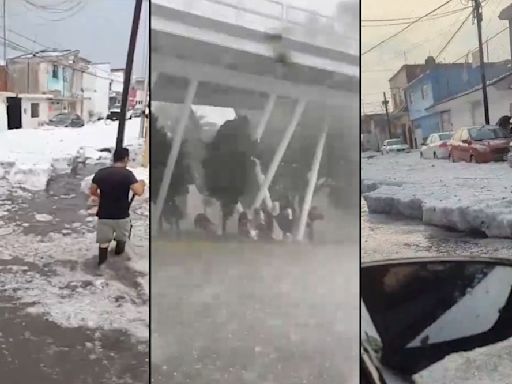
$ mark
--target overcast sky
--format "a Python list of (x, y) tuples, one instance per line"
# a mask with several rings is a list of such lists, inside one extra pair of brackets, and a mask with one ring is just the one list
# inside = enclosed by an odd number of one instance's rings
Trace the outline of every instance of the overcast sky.
[[(36, 50), (44, 48), (18, 34), (24, 35), (42, 45), (65, 49), (80, 50), (82, 56), (94, 62), (110, 62), (114, 68), (124, 68), (125, 64), (132, 19), (133, 15), (134, 0), (81, 0), (82, 6), (76, 14), (69, 12), (59, 15), (35, 9), (23, 0), (16, 0), (6, 2), (7, 28), (7, 38), (27, 48)], [(148, 38), (147, 30), (148, 22), (148, 2), (144, 1), (140, 24), (134, 68), (134, 76), (144, 75), (144, 40)], [(64, 3), (63, 1), (49, 0), (33, 0), (30, 2), (43, 5)], [(7, 51), (9, 56), (22, 54), (22, 52)], [(64, 19), (59, 21), (53, 21), (57, 19)], [(2, 56), (4, 51), (0, 49)]]
[[(436, 56), (443, 46), (469, 13), (469, 9), (461, 12), (437, 19), (418, 23), (405, 32), (370, 53), (362, 56), (362, 96), (365, 112), (377, 112), (382, 111), (381, 103), (383, 90), (389, 92), (389, 78), (404, 64), (422, 63), (429, 54)], [(384, 9), (382, 0), (362, 0), (362, 52), (385, 38), (400, 30), (404, 25), (368, 28), (363, 26), (386, 23), (368, 22), (363, 20), (417, 17), (421, 16), (442, 4), (444, 0), (407, 1), (399, 0), (388, 0)], [(437, 61), (450, 62), (462, 56), (470, 50), (476, 48), (478, 44), (476, 26), (470, 20), (465, 25), (446, 50)], [(499, 20), (497, 16), (501, 10), (512, 2), (511, 0), (485, 0), (484, 5), (483, 40), (508, 26), (506, 22)], [(489, 43), (489, 54), (491, 62), (510, 58), (509, 38), (506, 32), (500, 35)], [(438, 13), (461, 9), (466, 6), (468, 0), (454, 0), (448, 5), (440, 9)]]

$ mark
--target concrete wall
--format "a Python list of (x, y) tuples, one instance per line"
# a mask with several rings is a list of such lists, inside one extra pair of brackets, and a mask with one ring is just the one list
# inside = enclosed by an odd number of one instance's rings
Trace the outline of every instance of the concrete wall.
[(405, 97), (405, 89), (408, 85), (407, 78), (407, 72), (404, 66), (389, 82), (390, 86), (393, 111), (398, 110), (407, 105)]
[[(481, 90), (475, 92), (450, 101), (438, 107), (440, 109), (449, 110), (452, 124), (455, 129), (462, 127), (484, 124), (484, 115)], [(489, 109), (490, 123), (494, 125), (501, 116), (511, 114), (512, 96), (512, 89), (498, 89), (495, 87), (488, 87)]]
[(0, 132), (7, 131), (8, 129), (7, 109), (6, 100), (5, 98), (1, 97), (0, 100)]
[[(49, 102), (47, 99), (27, 98), (22, 98), (22, 127), (25, 129), (32, 129), (37, 128), (43, 124), (48, 121), (48, 108)], [(31, 112), (31, 104), (39, 104), (39, 117), (32, 117)]]
[(123, 88), (124, 74), (124, 72), (116, 71), (112, 71), (111, 76), (112, 80), (110, 90), (113, 92), (122, 92)]
[(41, 82), (40, 62), (29, 62), (29, 61), (20, 59), (18, 60), (8, 61), (9, 73), (9, 77), (8, 81), (12, 92), (25, 93), (40, 93), (39, 89), (41, 86), (40, 80)]
[(423, 116), (417, 119), (413, 120), (413, 127), (416, 133), (416, 139), (419, 146), (432, 133), (441, 132), (441, 125), (440, 114), (437, 112), (435, 112), (430, 114)]
[(110, 64), (92, 64), (87, 72), (83, 74), (84, 106), (83, 117), (86, 121), (100, 117), (104, 117), (108, 114), (110, 81)]
[(415, 120), (424, 116), (428, 115), (426, 108), (430, 107), (434, 102), (432, 78), (432, 74), (427, 74), (408, 86), (406, 94), (407, 96), (407, 101), (410, 119)]

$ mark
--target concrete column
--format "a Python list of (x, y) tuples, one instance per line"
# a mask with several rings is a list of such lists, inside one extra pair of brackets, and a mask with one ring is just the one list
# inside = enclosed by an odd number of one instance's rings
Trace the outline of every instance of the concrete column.
[(509, 38), (510, 52), (510, 56), (512, 60), (512, 19), (508, 21), (509, 23)]
[(269, 120), (272, 111), (277, 97), (276, 96), (275, 94), (271, 94), (266, 104), (261, 118), (258, 124), (258, 126), (256, 132), (256, 140), (259, 142), (265, 130)]
[(171, 149), (161, 185), (160, 186), (155, 206), (151, 213), (151, 216), (153, 220), (152, 227), (157, 235), (158, 232), (158, 225), (162, 212), (165, 200), (171, 180), (172, 175), (176, 162), (184, 135), (184, 133), (189, 116), (193, 99), (195, 95), (198, 85), (198, 80), (191, 80), (187, 90), (179, 121), (172, 139), (173, 139), (173, 144)]
[(298, 124), (306, 104), (306, 100), (302, 99), (298, 101), (292, 116), (292, 120), (286, 130), (269, 167), (268, 172), (263, 182), (260, 186), (259, 191), (251, 208), (253, 209), (260, 206), (271, 183), (283, 156), (291, 138)]
[[(262, 116), (259, 122), (256, 131), (255, 138), (259, 143), (266, 128), (277, 97), (275, 94), (271, 94), (269, 97), (264, 109)], [(270, 210), (272, 206), (272, 201), (269, 193), (268, 188), (265, 192), (265, 198), (264, 196), (265, 203)], [(262, 172), (260, 166), (256, 170), (257, 175), (258, 183), (261, 186), (264, 181), (264, 176)]]
[(320, 165), (329, 125), (329, 121), (326, 119), (324, 126), (320, 135), (315, 152), (312, 164), (312, 169), (310, 173), (307, 187), (303, 204), (299, 221), (299, 225), (297, 235), (297, 240), (302, 241), (304, 237), (305, 230), (309, 211), (310, 210), (315, 187), (317, 182), (319, 167)]

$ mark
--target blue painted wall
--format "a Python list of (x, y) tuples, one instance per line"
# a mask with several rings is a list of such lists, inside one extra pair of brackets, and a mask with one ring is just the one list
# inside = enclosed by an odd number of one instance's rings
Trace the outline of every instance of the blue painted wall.
[(58, 66), (57, 77), (53, 77), (53, 66), (50, 62), (48, 65), (47, 86), (49, 91), (59, 91), (63, 97), (70, 97), (72, 92), (71, 87), (71, 81), (73, 74), (73, 69), (68, 67)]
[[(465, 65), (435, 65), (426, 73), (408, 86), (406, 90), (407, 101), (410, 118), (416, 128), (421, 127), (423, 137), (427, 137), (432, 133), (440, 131), (440, 118), (438, 113), (432, 113), (425, 111), (433, 104), (445, 99), (474, 88), (481, 84), (480, 73), (480, 67), (473, 68), (470, 63)], [(506, 63), (492, 63), (486, 65), (486, 74), (487, 80), (491, 80), (504, 74), (511, 70)]]
[(63, 92), (64, 87), (63, 74), (63, 70), (62, 66), (58, 66), (57, 75), (56, 79), (53, 76), (53, 66), (52, 64), (48, 64), (47, 85), (49, 91), (58, 91)]
[(441, 122), (440, 113), (433, 113), (428, 115), (421, 117), (413, 121), (413, 126), (414, 130), (421, 129), (423, 139), (426, 139), (430, 134), (442, 131), (441, 130)]

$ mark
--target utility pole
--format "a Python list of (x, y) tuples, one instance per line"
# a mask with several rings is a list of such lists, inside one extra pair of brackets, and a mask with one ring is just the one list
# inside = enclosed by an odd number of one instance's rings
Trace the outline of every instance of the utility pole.
[(485, 72), (485, 65), (483, 45), (482, 34), (482, 28), (481, 23), (483, 18), (482, 15), (482, 8), (480, 0), (473, 0), (473, 4), (474, 16), (476, 20), (478, 36), (479, 46), (480, 69), (481, 77), (482, 88), (483, 98), (484, 112), (485, 124), (488, 125), (490, 121), (489, 116), (488, 96), (487, 91), (487, 84)]
[(144, 74), (145, 78), (144, 85), (144, 102), (142, 106), (144, 112), (142, 116), (139, 134), (139, 138), (143, 138), (145, 133), (144, 134), (145, 128), (145, 115), (146, 106), (148, 102), (148, 92), (149, 70), (149, 41), (148, 37), (149, 21), (149, 16), (146, 25), (144, 37)]
[(391, 123), (388, 109), (389, 101), (390, 100), (387, 100), (386, 92), (383, 92), (383, 98), (382, 105), (384, 106), (386, 115), (388, 130), (389, 139), (393, 138), (392, 137), (391, 130)]
[(123, 147), (126, 119), (128, 99), (131, 82), (132, 73), (135, 49), (141, 13), (142, 3), (143, 0), (135, 0), (135, 3), (130, 38), (123, 82), (123, 88), (117, 137), (116, 140), (116, 149)]

